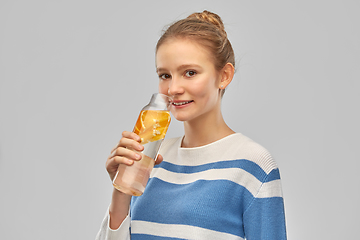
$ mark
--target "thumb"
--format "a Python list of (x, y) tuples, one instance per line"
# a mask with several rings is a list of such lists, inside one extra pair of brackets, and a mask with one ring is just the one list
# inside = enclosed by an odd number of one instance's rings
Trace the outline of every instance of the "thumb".
[(155, 161), (155, 165), (156, 165), (160, 164), (163, 160), (163, 156), (159, 154), (158, 155)]

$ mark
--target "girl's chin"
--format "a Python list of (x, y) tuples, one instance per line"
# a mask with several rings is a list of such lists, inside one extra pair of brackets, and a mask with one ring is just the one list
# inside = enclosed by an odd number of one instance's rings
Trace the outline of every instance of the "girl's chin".
[(179, 113), (178, 113), (175, 111), (171, 111), (172, 114), (174, 118), (178, 121), (184, 122), (190, 120), (189, 116), (186, 114), (187, 115)]

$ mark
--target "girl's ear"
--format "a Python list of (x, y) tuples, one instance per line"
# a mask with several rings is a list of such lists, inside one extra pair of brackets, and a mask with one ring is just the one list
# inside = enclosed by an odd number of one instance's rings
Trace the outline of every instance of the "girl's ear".
[(221, 78), (219, 87), (220, 89), (224, 89), (229, 85), (233, 78), (235, 70), (234, 66), (230, 63), (227, 63), (223, 68), (220, 73)]

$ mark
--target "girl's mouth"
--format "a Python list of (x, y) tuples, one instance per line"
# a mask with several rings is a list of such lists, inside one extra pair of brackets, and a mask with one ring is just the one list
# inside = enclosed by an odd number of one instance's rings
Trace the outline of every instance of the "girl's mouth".
[(176, 106), (180, 106), (191, 103), (192, 102), (194, 101), (192, 100), (188, 101), (182, 101), (172, 102), (172, 105)]

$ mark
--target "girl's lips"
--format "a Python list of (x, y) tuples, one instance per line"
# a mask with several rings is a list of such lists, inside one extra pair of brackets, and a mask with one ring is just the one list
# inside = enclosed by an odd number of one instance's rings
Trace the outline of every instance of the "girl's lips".
[(185, 107), (186, 106), (193, 102), (193, 100), (182, 101), (178, 100), (174, 100), (172, 103), (172, 107), (173, 106), (177, 108)]

